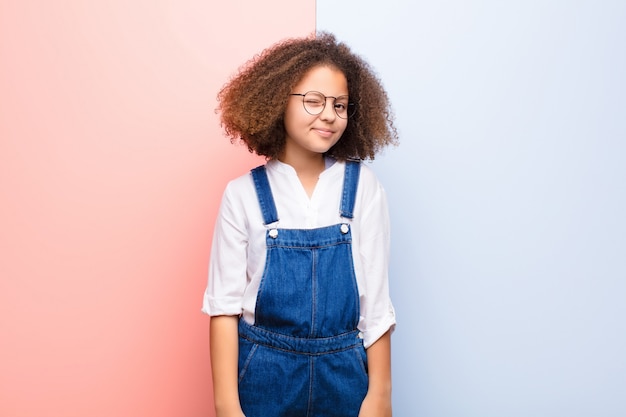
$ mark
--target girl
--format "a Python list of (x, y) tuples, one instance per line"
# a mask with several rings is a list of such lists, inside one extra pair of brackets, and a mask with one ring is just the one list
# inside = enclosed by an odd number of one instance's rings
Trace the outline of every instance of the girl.
[(231, 141), (240, 139), (252, 151), (267, 158), (268, 163), (229, 183), (223, 197), (213, 239), (208, 283), (202, 311), (212, 316), (210, 338), (215, 405), (218, 417), (333, 417), (391, 417), (390, 334), (396, 322), (388, 288), (389, 223), (385, 192), (370, 169), (357, 161), (373, 158), (381, 148), (398, 140), (387, 95), (369, 66), (330, 34), (322, 34), (315, 38), (293, 39), (272, 46), (246, 64), (218, 95), (222, 124)]

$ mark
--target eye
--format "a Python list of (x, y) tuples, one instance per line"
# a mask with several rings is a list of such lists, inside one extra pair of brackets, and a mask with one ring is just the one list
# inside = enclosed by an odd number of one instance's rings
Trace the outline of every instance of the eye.
[(312, 98), (306, 97), (304, 101), (305, 101), (305, 104), (313, 106), (319, 106), (323, 105), (324, 102), (321, 99), (317, 98)]
[(335, 104), (334, 106), (337, 111), (345, 111), (348, 109), (349, 105), (349, 100), (348, 96), (340, 96), (335, 100)]

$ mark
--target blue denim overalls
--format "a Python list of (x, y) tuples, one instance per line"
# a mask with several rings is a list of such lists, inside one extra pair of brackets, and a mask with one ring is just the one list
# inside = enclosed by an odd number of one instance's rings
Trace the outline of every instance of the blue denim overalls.
[[(265, 268), (257, 295), (254, 326), (239, 320), (239, 389), (241, 405), (246, 417), (357, 417), (368, 385), (366, 354), (357, 326), (359, 319), (359, 298), (352, 257), (351, 232), (348, 222), (314, 229), (282, 229), (272, 228), (278, 217), (265, 168), (261, 166), (251, 171), (267, 231), (266, 236), (267, 251)], [(360, 168), (359, 163), (347, 161), (340, 211), (342, 217), (352, 219)]]

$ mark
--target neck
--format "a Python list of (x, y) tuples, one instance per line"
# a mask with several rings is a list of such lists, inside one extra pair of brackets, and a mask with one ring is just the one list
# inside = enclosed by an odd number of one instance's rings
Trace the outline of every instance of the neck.
[(304, 175), (313, 175), (318, 176), (325, 168), (325, 157), (323, 153), (307, 152), (299, 152), (295, 149), (287, 150), (286, 148), (277, 158), (282, 162), (288, 164), (293, 167), (299, 176)]

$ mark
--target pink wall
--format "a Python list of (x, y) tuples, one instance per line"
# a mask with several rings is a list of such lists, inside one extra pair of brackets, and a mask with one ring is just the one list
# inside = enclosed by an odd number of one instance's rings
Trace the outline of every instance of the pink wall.
[(0, 416), (12, 417), (213, 416), (208, 355), (208, 318), (200, 313), (213, 221), (225, 182), (258, 162), (244, 147), (231, 145), (221, 133), (214, 110), (216, 91), (242, 62), (265, 46), (284, 37), (309, 34), (315, 28), (315, 2), (286, 0), (219, 2), (194, 0), (22, 1), (0, 0)]

